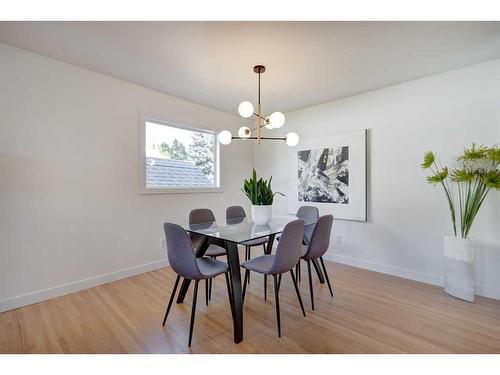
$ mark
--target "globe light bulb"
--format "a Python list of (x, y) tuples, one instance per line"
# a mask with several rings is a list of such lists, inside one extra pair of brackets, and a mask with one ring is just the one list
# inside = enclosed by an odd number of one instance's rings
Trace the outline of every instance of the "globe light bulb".
[(291, 132), (287, 134), (286, 137), (285, 141), (286, 145), (292, 147), (297, 145), (299, 141), (299, 137), (296, 133), (292, 132)]
[(247, 101), (242, 101), (244, 102), (241, 102), (238, 108), (238, 111), (241, 117), (242, 116), (244, 118), (248, 118), (252, 116), (254, 112), (254, 108), (253, 104)]
[(251, 130), (247, 127), (241, 127), (238, 131), (238, 136), (241, 138), (249, 138), (251, 135)]
[(285, 116), (283, 113), (279, 112), (273, 112), (269, 117), (270, 126), (275, 129), (280, 128), (284, 125), (285, 121)]
[(218, 139), (220, 143), (224, 145), (228, 145), (230, 144), (232, 140), (232, 133), (226, 130), (222, 130), (218, 135)]

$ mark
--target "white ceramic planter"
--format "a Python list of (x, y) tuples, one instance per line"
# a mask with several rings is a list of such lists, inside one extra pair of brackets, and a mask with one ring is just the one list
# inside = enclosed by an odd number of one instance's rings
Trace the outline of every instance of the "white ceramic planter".
[(251, 208), (251, 212), (252, 218), (255, 224), (258, 225), (267, 225), (270, 221), (272, 217), (272, 205), (252, 205)]
[(469, 302), (474, 302), (475, 293), (474, 252), (471, 239), (465, 239), (459, 238), (449, 235), (445, 235), (444, 240), (445, 268), (445, 273), (444, 288), (446, 293)]

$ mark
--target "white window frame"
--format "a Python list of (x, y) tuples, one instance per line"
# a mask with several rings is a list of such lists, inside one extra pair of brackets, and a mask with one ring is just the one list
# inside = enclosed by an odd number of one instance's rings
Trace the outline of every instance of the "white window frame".
[[(220, 148), (215, 131), (178, 124), (174, 122), (165, 119), (160, 116), (154, 116), (140, 112), (139, 131), (139, 174), (140, 172), (139, 181), (140, 182), (139, 189), (139, 194), (171, 194), (194, 193), (213, 193), (222, 192), (222, 189), (220, 175)], [(154, 122), (154, 123), (186, 130), (210, 134), (215, 136), (214, 149), (215, 162), (214, 169), (214, 173), (215, 187), (206, 187), (178, 186), (170, 188), (155, 188), (147, 187), (146, 182), (146, 154), (145, 149), (146, 127), (146, 122)]]

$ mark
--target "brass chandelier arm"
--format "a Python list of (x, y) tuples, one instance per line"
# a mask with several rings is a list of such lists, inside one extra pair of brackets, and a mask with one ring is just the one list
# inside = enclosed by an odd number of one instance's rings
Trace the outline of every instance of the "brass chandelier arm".
[[(268, 123), (269, 125), (269, 121), (267, 119), (263, 118), (264, 122), (260, 124), (260, 128), (265, 127)], [(249, 130), (253, 131), (256, 130), (257, 130), (259, 126), (258, 126), (256, 127), (255, 127)]]
[[(259, 114), (254, 112), (253, 115), (256, 115), (254, 116), (259, 117)], [(267, 121), (265, 120), (267, 119), (262, 116), (260, 116), (261, 119), (265, 121)]]
[[(286, 137), (260, 137), (261, 140), (273, 140), (286, 141)], [(257, 137), (244, 137), (232, 136), (232, 139), (235, 140), (256, 140), (259, 138)]]

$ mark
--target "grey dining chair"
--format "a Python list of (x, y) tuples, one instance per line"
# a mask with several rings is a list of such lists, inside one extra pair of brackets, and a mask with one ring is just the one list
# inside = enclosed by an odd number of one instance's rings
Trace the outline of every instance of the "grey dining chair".
[[(311, 206), (302, 206), (297, 210), (296, 215), (299, 219), (303, 219), (316, 220), (319, 218), (319, 211), (317, 207)], [(313, 229), (314, 231), (314, 225), (310, 225), (305, 227), (305, 239), (309, 242)], [(277, 238), (278, 242), (280, 238), (280, 236), (279, 235)]]
[[(296, 215), (299, 219), (310, 220), (316, 221), (319, 217), (319, 211), (317, 207), (311, 206), (302, 206), (297, 210)], [(309, 225), (305, 227), (304, 236), (304, 242), (307, 246), (311, 238), (312, 233), (314, 230), (315, 225)], [(297, 280), (301, 283), (301, 273), (300, 262), (298, 262), (296, 266), (296, 270)], [(278, 242), (280, 239), (280, 235), (276, 238)]]
[(306, 316), (300, 293), (293, 270), (301, 255), (305, 222), (302, 220), (294, 220), (286, 225), (282, 233), (281, 240), (278, 245), (275, 255), (267, 254), (242, 262), (241, 265), (245, 270), (245, 276), (243, 290), (243, 304), (245, 297), (247, 284), (247, 280), (251, 271), (265, 275), (269, 275), (273, 276), (274, 281), (275, 301), (278, 336), (281, 337), (280, 309), (279, 302), (279, 292), (278, 277), (285, 273), (290, 272), (298, 300), (304, 317)]
[(302, 256), (299, 258), (307, 262), (310, 294), (312, 309), (314, 311), (314, 302), (312, 278), (311, 266), (311, 262), (316, 259), (319, 259), (326, 279), (331, 296), (333, 297), (333, 294), (328, 274), (323, 260), (323, 256), (326, 252), (330, 244), (330, 239), (333, 221), (333, 215), (326, 215), (319, 218), (311, 235), (310, 242), (302, 248)]
[[(210, 209), (204, 208), (198, 208), (190, 211), (189, 216), (189, 225), (199, 224), (207, 224), (207, 227), (216, 221), (213, 213)], [(223, 256), (226, 255), (226, 249), (218, 245), (214, 244), (210, 244), (206, 252), (205, 251), (205, 256), (215, 259), (219, 256)], [(211, 298), (213, 284), (212, 279), (208, 279), (204, 282), (206, 283), (205, 288), (206, 303), (208, 306), (208, 302)], [(195, 250), (203, 239), (202, 235), (190, 233), (189, 235), (193, 244)]]
[[(247, 241), (241, 244), (245, 246), (245, 260), (251, 259), (251, 247), (262, 246), (265, 254), (266, 248), (266, 244), (269, 240), (268, 236), (256, 239)], [(236, 220), (240, 218), (246, 218), (246, 214), (244, 208), (240, 206), (231, 206), (226, 209), (226, 221)], [(248, 281), (250, 284), (250, 277)]]
[[(301, 206), (297, 211), (296, 216), (300, 219), (304, 219), (317, 220), (319, 217), (319, 211), (317, 207), (309, 206)], [(305, 228), (304, 235), (306, 240), (310, 242), (311, 236), (315, 226), (314, 225), (310, 225)]]
[(167, 252), (170, 265), (177, 275), (173, 290), (170, 297), (162, 324), (164, 327), (174, 299), (179, 282), (181, 277), (195, 281), (191, 314), (188, 348), (191, 346), (192, 336), (195, 317), (198, 286), (199, 281), (211, 279), (218, 275), (225, 274), (227, 288), (231, 310), (233, 310), (233, 298), (228, 275), (229, 269), (228, 264), (208, 257), (196, 257), (191, 241), (187, 233), (181, 226), (171, 223), (164, 223), (164, 229), (167, 245)]
[[(301, 206), (297, 211), (296, 215), (299, 219), (310, 220), (316, 221), (319, 217), (319, 211), (317, 207), (309, 206)], [(314, 232), (315, 225), (309, 225), (305, 227), (304, 236), (304, 243), (307, 245), (310, 241), (313, 230)], [(300, 262), (298, 262), (296, 268), (296, 273), (298, 281), (301, 282), (301, 271)]]

